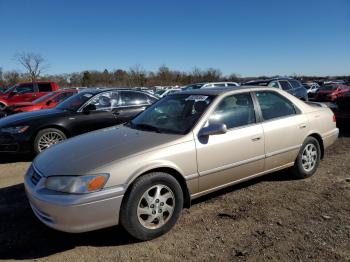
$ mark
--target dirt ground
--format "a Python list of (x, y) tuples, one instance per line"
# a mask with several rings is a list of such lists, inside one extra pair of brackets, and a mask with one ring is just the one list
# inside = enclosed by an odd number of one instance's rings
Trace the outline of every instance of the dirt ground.
[(295, 180), (285, 171), (272, 174), (220, 191), (195, 201), (191, 209), (184, 211), (175, 228), (165, 235), (152, 241), (144, 242), (137, 242), (128, 236), (120, 227), (116, 227), (83, 234), (70, 234), (58, 232), (48, 228), (39, 222), (31, 211), (24, 193), (23, 183), (23, 175), (31, 160), (30, 156), (12, 157), (0, 155), (0, 260), (39, 260), (64, 261), (236, 261), (350, 261), (350, 132), (346, 131), (327, 152), (317, 172), (312, 178), (304, 180)]

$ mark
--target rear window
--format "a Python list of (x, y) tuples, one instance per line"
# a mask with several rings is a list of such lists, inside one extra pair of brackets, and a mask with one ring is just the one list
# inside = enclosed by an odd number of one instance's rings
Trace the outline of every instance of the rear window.
[(49, 83), (39, 83), (38, 86), (39, 92), (51, 92), (52, 90), (51, 84)]

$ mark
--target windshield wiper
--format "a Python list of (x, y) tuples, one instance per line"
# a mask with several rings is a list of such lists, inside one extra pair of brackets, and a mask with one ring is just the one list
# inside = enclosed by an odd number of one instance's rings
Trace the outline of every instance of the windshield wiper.
[(154, 126), (147, 124), (142, 123), (140, 124), (135, 124), (131, 122), (130, 121), (131, 126), (136, 129), (145, 130), (154, 131), (158, 133), (161, 133), (161, 130), (158, 128)]

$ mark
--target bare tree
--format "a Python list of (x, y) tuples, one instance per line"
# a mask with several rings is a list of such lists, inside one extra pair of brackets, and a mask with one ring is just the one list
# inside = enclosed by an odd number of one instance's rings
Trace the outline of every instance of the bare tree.
[(46, 67), (44, 64), (44, 59), (40, 54), (30, 53), (22, 53), (16, 55), (16, 58), (21, 65), (23, 65), (27, 72), (32, 82), (35, 82), (42, 72)]
[(20, 75), (17, 71), (13, 70), (12, 71), (8, 71), (3, 73), (3, 79), (6, 85), (7, 86), (11, 86), (15, 84), (19, 81), (20, 77)]

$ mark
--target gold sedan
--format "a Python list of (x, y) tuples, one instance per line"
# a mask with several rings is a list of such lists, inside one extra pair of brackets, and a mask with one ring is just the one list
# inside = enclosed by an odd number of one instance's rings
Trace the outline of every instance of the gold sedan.
[(315, 103), (306, 103), (279, 89), (259, 87), (239, 87), (232, 89), (208, 89), (180, 92), (167, 96), (151, 106), (127, 124), (97, 131), (76, 137), (56, 145), (39, 155), (35, 160), (25, 176), (25, 189), (34, 213), (45, 224), (58, 230), (69, 232), (83, 232), (120, 224), (136, 239), (147, 240), (160, 236), (171, 229), (179, 217), (183, 207), (190, 207), (191, 200), (214, 191), (252, 178), (283, 169), (289, 168), (296, 178), (307, 178), (314, 174), (324, 154), (325, 149), (337, 139), (339, 131), (336, 127), (335, 118), (331, 110), (326, 105)]

